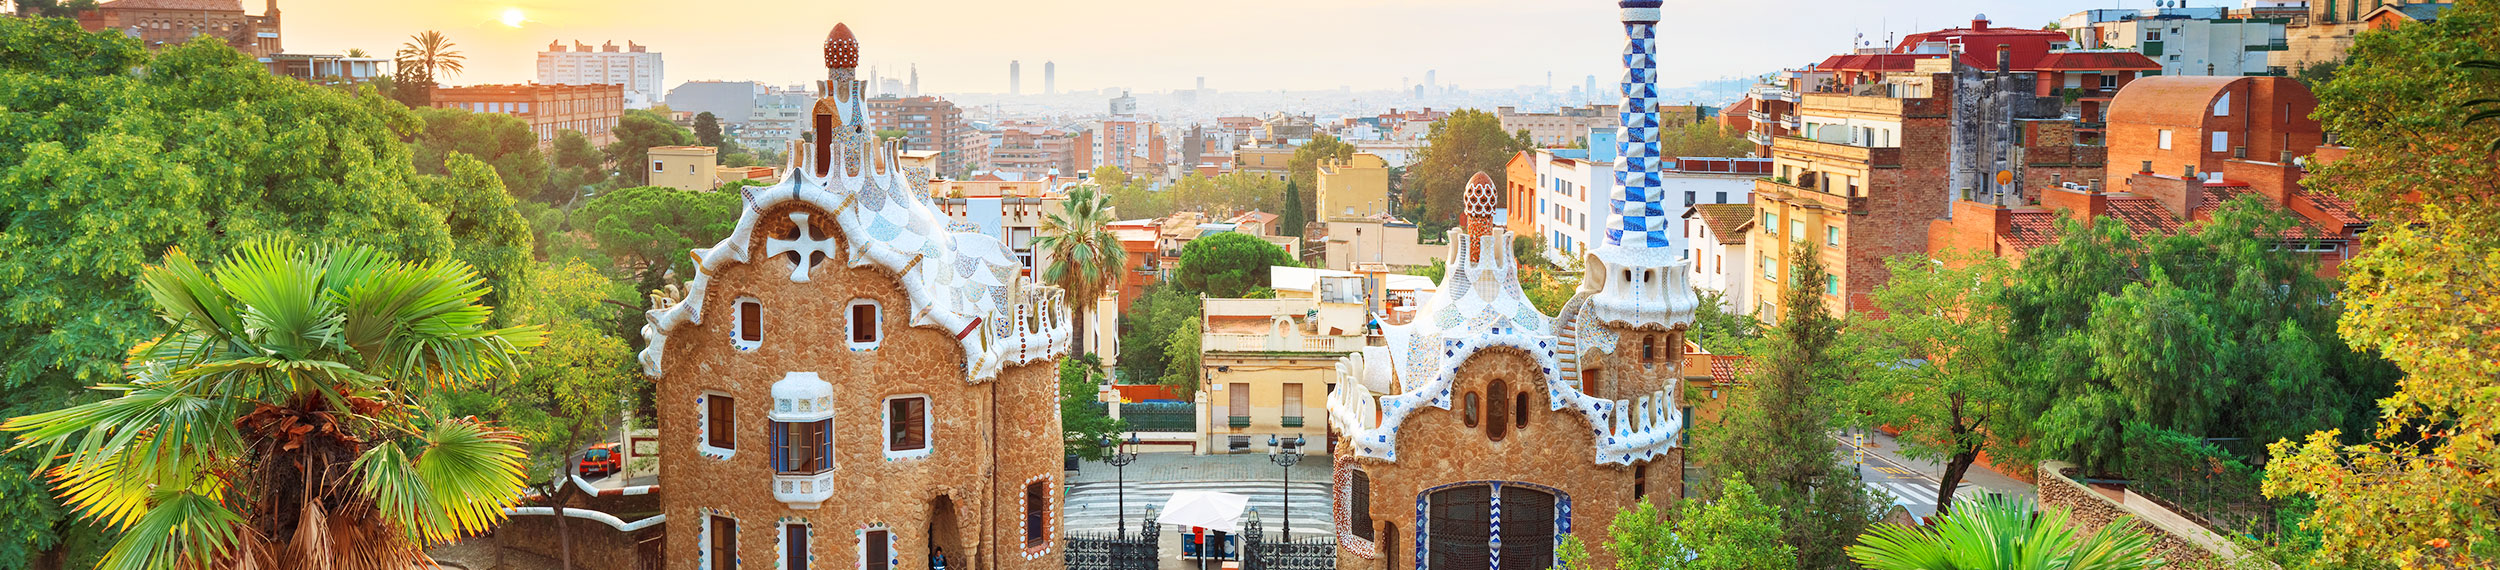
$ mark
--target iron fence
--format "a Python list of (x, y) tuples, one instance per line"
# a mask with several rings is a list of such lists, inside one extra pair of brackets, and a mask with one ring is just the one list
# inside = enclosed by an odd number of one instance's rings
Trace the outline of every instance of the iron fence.
[[(1090, 533), (1070, 532), (1065, 535), (1064, 566), (1070, 570), (1157, 570), (1159, 562), (1159, 545), (1160, 525), (1143, 521), (1138, 532), (1124, 536), (1117, 532)], [(1145, 521), (1154, 521), (1156, 509), (1149, 509)]]
[(1243, 548), (1242, 570), (1335, 570), (1337, 542), (1334, 536), (1315, 536), (1289, 540), (1264, 535), (1257, 511), (1253, 509), (1246, 513), (1242, 538)]
[(1190, 402), (1142, 402), (1120, 404), (1121, 417), (1125, 420), (1133, 431), (1146, 432), (1196, 432), (1196, 413), (1195, 404)]
[(2153, 500), (2215, 532), (2263, 541), (2273, 539), (2281, 529), (2279, 512), (2282, 506), (2266, 498), (2261, 491), (2262, 473), (2241, 461), (2232, 453), (2213, 442), (2169, 434), (2136, 433), (2131, 429), (2131, 438), (2139, 442), (2127, 459), (2128, 487), (2136, 493)]

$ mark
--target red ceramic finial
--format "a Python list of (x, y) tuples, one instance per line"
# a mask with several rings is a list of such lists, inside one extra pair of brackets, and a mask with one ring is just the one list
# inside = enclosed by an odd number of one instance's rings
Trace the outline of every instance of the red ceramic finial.
[(825, 45), (826, 64), (829, 69), (852, 69), (857, 67), (859, 54), (859, 46), (856, 38), (845, 24), (839, 24), (830, 32)]

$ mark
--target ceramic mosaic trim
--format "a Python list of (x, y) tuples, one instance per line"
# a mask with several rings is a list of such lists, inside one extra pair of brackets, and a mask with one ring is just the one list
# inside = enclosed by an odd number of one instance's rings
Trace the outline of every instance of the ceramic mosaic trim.
[[(733, 523), (738, 519), (724, 510), (711, 507), (697, 507), (697, 544), (700, 548), (697, 554), (697, 568), (713, 568), (713, 561), (711, 557), (713, 540), (711, 518), (716, 517), (732, 519)], [(742, 565), (743, 560), (740, 558), (731, 560), (731, 567)]]
[(1339, 544), (1342, 549), (1363, 559), (1375, 559), (1379, 557), (1378, 546), (1374, 541), (1361, 538), (1354, 533), (1358, 530), (1352, 527), (1352, 477), (1354, 472), (1353, 459), (1341, 452), (1334, 462), (1333, 487), (1335, 494), (1332, 509)]
[(873, 522), (862, 525), (854, 531), (855, 563), (855, 570), (867, 570), (869, 564), (865, 554), (869, 551), (867, 541), (871, 532), (884, 531), (886, 539), (886, 550), (888, 557), (885, 567), (889, 569), (900, 568), (899, 534), (883, 523)]
[[(776, 523), (776, 535), (777, 555), (775, 561), (776, 568), (780, 570), (789, 570), (788, 561), (791, 546), (788, 542), (788, 534), (785, 529), (793, 525), (809, 527), (808, 538), (811, 543), (816, 537), (816, 532), (811, 523), (802, 517), (783, 517)], [(816, 567), (817, 556), (809, 544), (796, 545), (806, 554), (810, 569)]]
[[(1059, 540), (1058, 533), (1060, 508), (1048, 508), (1042, 516), (1042, 540), (1036, 545), (1023, 548), (1020, 553), (1025, 560), (1035, 560), (1051, 554)], [(1028, 478), (1024, 484), (1028, 487), (1037, 483), (1042, 485), (1046, 494), (1045, 503), (1055, 506), (1059, 504), (1059, 486), (1055, 484), (1054, 475), (1044, 474)], [(1019, 497), (1018, 508), (1018, 521), (1026, 521), (1030, 513), (1026, 509), (1027, 503)]]

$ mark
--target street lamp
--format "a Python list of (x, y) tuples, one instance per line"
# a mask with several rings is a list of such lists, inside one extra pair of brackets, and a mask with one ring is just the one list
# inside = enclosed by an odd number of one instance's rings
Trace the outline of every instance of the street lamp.
[(1105, 460), (1114, 466), (1118, 481), (1117, 490), (1119, 510), (1117, 526), (1120, 538), (1125, 539), (1126, 526), (1125, 521), (1125, 488), (1124, 467), (1134, 462), (1138, 458), (1132, 447), (1140, 443), (1137, 436), (1133, 431), (1126, 441), (1127, 447), (1120, 446), (1121, 442), (1114, 438), (1106, 436), (1100, 442), (1101, 447), (1113, 450)]
[(1304, 437), (1299, 435), (1291, 441), (1289, 450), (1280, 450), (1278, 436), (1272, 435), (1268, 445), (1269, 458), (1274, 463), (1284, 469), (1284, 505), (1282, 509), (1285, 515), (1285, 524), (1283, 530), (1283, 536), (1286, 542), (1290, 542), (1291, 538), (1290, 532), (1292, 523), (1290, 501), (1290, 468), (1299, 462), (1303, 456)]

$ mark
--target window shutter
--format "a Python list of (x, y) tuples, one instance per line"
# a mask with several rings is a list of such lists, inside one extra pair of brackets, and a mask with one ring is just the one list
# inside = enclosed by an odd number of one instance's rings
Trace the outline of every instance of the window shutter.
[(818, 421), (819, 426), (817, 431), (816, 452), (818, 459), (818, 470), (821, 471), (830, 469), (831, 453), (830, 443), (831, 435), (831, 420)]
[(790, 424), (775, 422), (772, 430), (770, 430), (772, 439), (772, 452), (771, 457), (773, 469), (777, 472), (788, 472), (789, 447), (787, 443), (787, 431)]

